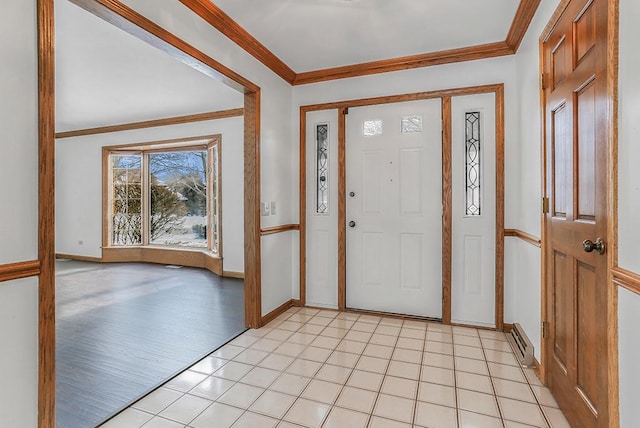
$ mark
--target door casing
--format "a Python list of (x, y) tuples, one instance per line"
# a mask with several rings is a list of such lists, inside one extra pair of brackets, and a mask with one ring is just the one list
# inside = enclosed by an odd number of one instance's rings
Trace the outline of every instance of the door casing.
[(299, 305), (306, 304), (306, 191), (307, 122), (306, 113), (312, 111), (338, 109), (338, 115), (338, 310), (343, 311), (349, 309), (346, 305), (346, 161), (345, 153), (346, 135), (346, 122), (345, 117), (350, 107), (355, 107), (438, 98), (442, 98), (443, 132), (443, 154), (442, 158), (443, 184), (442, 200), (443, 208), (443, 238), (442, 242), (443, 262), (443, 294), (442, 323), (451, 324), (451, 270), (452, 184), (451, 161), (451, 98), (457, 96), (491, 93), (495, 94), (496, 146), (496, 238), (495, 270), (496, 274), (495, 301), (495, 322), (496, 330), (504, 330), (504, 83), (399, 95), (325, 103), (300, 107), (300, 235), (300, 292)]

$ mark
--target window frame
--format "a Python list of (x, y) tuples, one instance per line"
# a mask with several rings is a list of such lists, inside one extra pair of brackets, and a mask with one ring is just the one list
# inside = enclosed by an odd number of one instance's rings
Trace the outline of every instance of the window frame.
[[(222, 259), (222, 151), (220, 135), (203, 136), (134, 144), (107, 146), (103, 147), (103, 247), (112, 250), (142, 249), (147, 248), (157, 250), (206, 253), (210, 257)], [(205, 176), (207, 195), (206, 209), (207, 247), (187, 247), (157, 244), (151, 243), (149, 231), (150, 225), (150, 207), (151, 203), (150, 184), (149, 155), (156, 153), (183, 152), (189, 151), (207, 151), (207, 162)], [(113, 217), (114, 213), (113, 174), (111, 159), (113, 155), (141, 155), (141, 183), (142, 187), (141, 214), (142, 218), (141, 243), (130, 245), (119, 245), (113, 243)], [(217, 189), (214, 189), (214, 181), (212, 175), (216, 171), (216, 178)], [(217, 227), (217, 243), (214, 234), (214, 223)], [(217, 151), (217, 159), (212, 155)], [(213, 167), (217, 160), (217, 168)], [(218, 200), (216, 205), (213, 200)]]

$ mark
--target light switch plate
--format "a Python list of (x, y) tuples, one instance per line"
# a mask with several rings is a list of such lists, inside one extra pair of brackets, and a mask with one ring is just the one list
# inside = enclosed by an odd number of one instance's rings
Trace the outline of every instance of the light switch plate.
[(269, 216), (270, 214), (270, 205), (269, 203), (261, 202), (261, 216)]

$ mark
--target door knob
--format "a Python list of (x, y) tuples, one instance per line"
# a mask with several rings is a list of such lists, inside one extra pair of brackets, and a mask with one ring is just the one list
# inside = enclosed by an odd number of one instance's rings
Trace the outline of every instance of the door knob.
[(349, 227), (354, 228), (356, 225), (355, 220), (354, 222), (353, 220), (349, 222)]
[(355, 197), (355, 192), (351, 191), (349, 194), (350, 197)]
[(604, 254), (606, 250), (606, 246), (604, 242), (601, 238), (597, 238), (595, 242), (592, 241), (588, 239), (583, 241), (583, 248), (585, 252), (590, 253), (594, 251), (594, 250), (598, 252), (600, 255)]

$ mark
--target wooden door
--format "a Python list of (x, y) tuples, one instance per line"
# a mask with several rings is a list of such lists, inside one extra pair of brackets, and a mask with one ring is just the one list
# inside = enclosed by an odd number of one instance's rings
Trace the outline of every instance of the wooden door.
[(437, 318), (442, 318), (442, 114), (440, 98), (416, 101), (351, 108), (347, 116), (346, 163), (346, 219), (347, 225), (346, 248), (346, 302), (348, 307)]
[(543, 44), (544, 66), (546, 140), (546, 193), (549, 200), (549, 208), (545, 218), (546, 232), (545, 248), (547, 272), (546, 305), (548, 333), (545, 337), (547, 377), (548, 385), (573, 427), (609, 427), (608, 404), (607, 318), (608, 296), (606, 247), (601, 251), (588, 246), (588, 240), (594, 242), (599, 238), (607, 244), (607, 158), (608, 136), (607, 73), (607, 2), (603, 0), (572, 0)]

